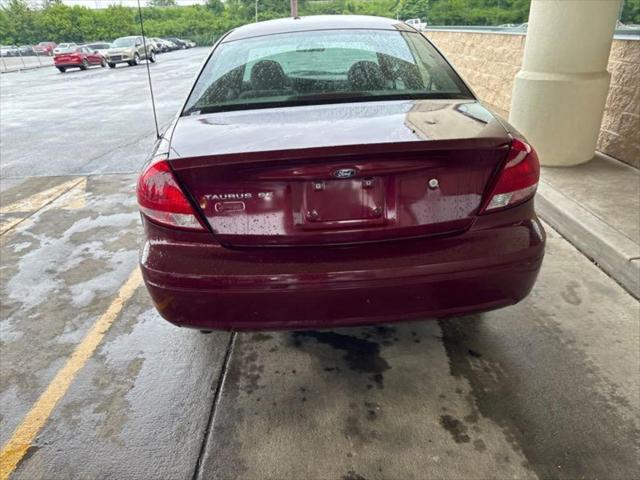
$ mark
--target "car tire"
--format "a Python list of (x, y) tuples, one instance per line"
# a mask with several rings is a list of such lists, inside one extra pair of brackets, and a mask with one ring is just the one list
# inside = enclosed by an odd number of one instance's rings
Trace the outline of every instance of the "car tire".
[(57, 67), (58, 69), (61, 73), (65, 73), (66, 72), (66, 68), (64, 67)]
[(105, 68), (107, 65), (107, 63), (105, 59), (103, 57), (101, 60), (100, 66), (103, 68)]
[(135, 66), (139, 64), (140, 58), (138, 53), (135, 53), (134, 58), (130, 63), (131, 66)]
[(87, 70), (89, 66), (89, 64), (87, 60), (85, 59), (84, 58), (80, 67), (80, 70)]
[(116, 68), (116, 64), (114, 63), (108, 63), (109, 68)]
[(156, 55), (154, 50), (151, 50), (149, 54), (149, 60), (151, 63), (155, 63), (156, 61)]

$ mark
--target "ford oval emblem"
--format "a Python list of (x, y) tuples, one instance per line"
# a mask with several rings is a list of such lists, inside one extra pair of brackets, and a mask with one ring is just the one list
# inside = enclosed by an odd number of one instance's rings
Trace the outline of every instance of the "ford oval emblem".
[(350, 178), (355, 176), (357, 172), (357, 170), (353, 168), (340, 168), (342, 169), (338, 169), (333, 172), (333, 176), (337, 178), (342, 179)]

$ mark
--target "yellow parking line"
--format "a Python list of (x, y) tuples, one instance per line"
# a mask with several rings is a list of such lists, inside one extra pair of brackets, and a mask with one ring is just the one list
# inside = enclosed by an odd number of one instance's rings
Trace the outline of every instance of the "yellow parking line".
[(32, 212), (38, 210), (47, 204), (53, 199), (57, 198), (86, 179), (77, 177), (40, 192), (37, 192), (28, 197), (7, 205), (0, 206), (0, 214), (16, 213), (21, 212)]
[(17, 428), (0, 453), (0, 480), (7, 480), (26, 453), (37, 435), (46, 422), (58, 401), (62, 398), (70, 386), (79, 370), (85, 365), (108, 330), (122, 309), (124, 304), (133, 294), (142, 281), (140, 271), (137, 267), (120, 289), (117, 295), (108, 308), (90, 329), (80, 344), (76, 346), (75, 350), (62, 368), (57, 374)]
[[(26, 198), (5, 206), (0, 206), (0, 214), (12, 214), (21, 213), (26, 214), (14, 218), (0, 219), (0, 236), (5, 234), (26, 219), (79, 185), (83, 193), (86, 189), (86, 178), (83, 177), (70, 180), (56, 186), (34, 194)], [(74, 205), (78, 204), (77, 200)]]

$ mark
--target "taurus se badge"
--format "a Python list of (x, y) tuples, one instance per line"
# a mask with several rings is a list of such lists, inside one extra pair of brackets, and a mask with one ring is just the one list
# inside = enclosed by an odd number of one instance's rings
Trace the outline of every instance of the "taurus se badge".
[(341, 168), (334, 171), (333, 171), (332, 175), (337, 178), (341, 179), (350, 178), (355, 176), (357, 172), (357, 170), (353, 168)]

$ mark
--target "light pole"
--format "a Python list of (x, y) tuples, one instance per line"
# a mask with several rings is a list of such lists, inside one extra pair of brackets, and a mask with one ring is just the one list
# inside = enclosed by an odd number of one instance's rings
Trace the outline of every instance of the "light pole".
[(297, 0), (292, 0), (290, 1), (291, 9), (291, 15), (293, 18), (297, 18), (298, 16), (298, 7)]

